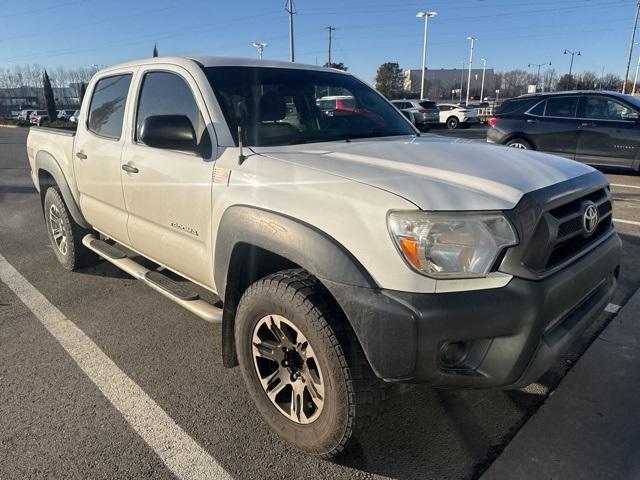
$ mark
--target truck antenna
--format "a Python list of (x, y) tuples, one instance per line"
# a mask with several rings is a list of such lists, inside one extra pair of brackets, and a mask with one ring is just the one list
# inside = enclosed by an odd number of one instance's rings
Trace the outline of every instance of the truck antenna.
[(244, 155), (243, 150), (243, 131), (242, 126), (238, 125), (238, 138), (239, 154), (238, 161), (240, 165), (245, 161), (247, 157)]

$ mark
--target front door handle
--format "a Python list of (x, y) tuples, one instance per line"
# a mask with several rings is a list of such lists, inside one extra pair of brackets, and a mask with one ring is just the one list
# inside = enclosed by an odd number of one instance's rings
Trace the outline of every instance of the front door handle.
[(537, 123), (538, 120), (534, 119), (527, 119), (527, 123)]
[(87, 159), (87, 155), (81, 152), (76, 152), (76, 154), (75, 154), (77, 158), (82, 159), (82, 160)]
[(139, 171), (139, 169), (135, 167), (131, 166), (127, 164), (123, 164), (122, 166), (122, 170), (126, 171), (128, 173), (138, 173)]
[(587, 128), (595, 127), (596, 125), (595, 123), (591, 122), (584, 122), (579, 125), (582, 127), (589, 127)]

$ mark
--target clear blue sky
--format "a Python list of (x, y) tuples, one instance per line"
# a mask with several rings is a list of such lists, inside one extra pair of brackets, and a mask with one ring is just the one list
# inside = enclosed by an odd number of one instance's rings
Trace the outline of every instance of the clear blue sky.
[[(527, 63), (551, 61), (559, 73), (567, 72), (570, 58), (562, 53), (564, 49), (581, 50), (582, 56), (576, 58), (574, 72), (586, 70), (624, 73), (628, 45), (635, 8), (635, 0), (435, 0), (427, 1), (369, 0), (296, 0), (296, 61), (323, 64), (327, 59), (327, 25), (335, 26), (333, 61), (346, 63), (350, 71), (371, 82), (378, 66), (385, 61), (398, 61), (402, 68), (420, 68), (423, 24), (414, 14), (420, 10), (435, 10), (440, 14), (429, 21), (429, 68), (455, 68), (468, 57), (468, 34), (478, 37), (475, 59), (486, 57), (488, 65), (500, 70), (527, 68)], [(288, 60), (288, 26), (284, 0), (108, 0), (34, 0), (28, 1), (0, 0), (0, 67), (35, 62), (47, 67), (109, 64), (149, 56), (156, 41), (161, 55), (184, 54), (203, 54), (237, 56), (256, 56), (251, 42), (267, 41), (266, 58)], [(639, 52), (634, 53), (632, 72)]]

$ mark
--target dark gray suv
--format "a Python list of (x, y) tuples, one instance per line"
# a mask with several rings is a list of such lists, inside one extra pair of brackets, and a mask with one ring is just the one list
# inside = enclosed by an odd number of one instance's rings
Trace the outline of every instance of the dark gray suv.
[(640, 171), (640, 101), (634, 97), (613, 92), (589, 91), (567, 92), (525, 95), (505, 101), (488, 123), (487, 141), (517, 148), (538, 150), (557, 154), (589, 164), (601, 166), (618, 166)]

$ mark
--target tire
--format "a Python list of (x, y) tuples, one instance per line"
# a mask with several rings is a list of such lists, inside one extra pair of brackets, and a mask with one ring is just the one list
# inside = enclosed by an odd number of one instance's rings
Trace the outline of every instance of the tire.
[(458, 118), (454, 116), (452, 116), (447, 119), (446, 124), (449, 129), (456, 129), (459, 127), (460, 123)]
[(533, 149), (531, 144), (529, 142), (522, 138), (513, 138), (506, 142), (506, 146), (513, 148), (529, 150)]
[[(374, 419), (381, 406), (385, 391), (383, 383), (375, 377), (348, 322), (326, 289), (311, 275), (303, 270), (284, 270), (268, 276), (250, 286), (240, 299), (235, 322), (235, 337), (239, 363), (248, 390), (258, 410), (272, 429), (289, 444), (306, 453), (326, 458), (336, 457), (351, 446), (355, 435), (365, 430)], [(296, 343), (307, 341), (307, 347), (297, 349), (305, 352), (306, 359), (296, 360), (283, 351), (283, 344), (293, 338)], [(296, 416), (290, 407), (296, 394), (293, 385), (302, 390), (302, 407)], [(266, 360), (258, 353), (257, 344), (268, 346), (266, 355), (274, 359)], [(275, 326), (282, 332), (283, 343), (273, 343)], [(323, 392), (321, 401), (311, 397), (312, 385), (317, 393)], [(267, 394), (269, 387), (271, 393), (280, 390), (273, 401)], [(279, 383), (272, 378), (280, 375), (287, 380)], [(293, 380), (298, 373), (303, 377)], [(280, 388), (281, 383), (289, 383)]]
[(82, 238), (90, 232), (76, 223), (71, 216), (62, 197), (58, 187), (52, 186), (47, 189), (44, 200), (44, 213), (47, 232), (55, 254), (58, 260), (66, 270), (72, 271), (97, 263), (98, 256), (85, 247), (82, 243)]

